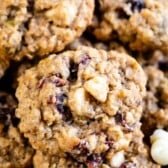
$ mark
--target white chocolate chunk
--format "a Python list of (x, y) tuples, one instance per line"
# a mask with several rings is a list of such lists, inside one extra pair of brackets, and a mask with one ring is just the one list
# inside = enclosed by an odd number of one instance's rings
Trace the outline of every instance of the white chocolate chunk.
[(72, 111), (73, 115), (84, 116), (92, 115), (92, 110), (88, 110), (89, 108), (89, 102), (88, 102), (86, 94), (87, 94), (84, 88), (78, 88), (69, 93), (68, 97), (69, 97), (68, 103), (69, 103), (70, 108)]
[(164, 129), (159, 129), (155, 130), (153, 134), (150, 138), (151, 143), (152, 143), (159, 139), (164, 139), (168, 141), (168, 132), (163, 130)]
[(154, 161), (163, 166), (164, 166), (168, 165), (168, 140), (164, 139), (161, 139), (161, 138), (157, 140), (152, 144), (151, 151), (151, 155)]
[(95, 150), (97, 143), (98, 139), (96, 135), (92, 134), (94, 135), (91, 135), (87, 138), (89, 145), (90, 152), (91, 151)]
[(84, 86), (85, 90), (89, 93), (96, 99), (101, 102), (105, 102), (107, 98), (107, 94), (109, 90), (108, 81), (107, 83), (107, 78), (102, 76), (99, 76), (95, 77), (91, 79), (86, 82), (85, 82)]
[(123, 162), (125, 161), (124, 152), (122, 151), (117, 152), (114, 156), (113, 154), (113, 157), (111, 158), (110, 165), (113, 167), (120, 167)]

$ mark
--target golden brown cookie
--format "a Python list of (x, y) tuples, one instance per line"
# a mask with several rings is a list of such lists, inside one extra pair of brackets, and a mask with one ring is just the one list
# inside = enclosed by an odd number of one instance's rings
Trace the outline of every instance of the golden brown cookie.
[(102, 155), (107, 155), (109, 151), (115, 152), (129, 148), (129, 145), (139, 130), (140, 124), (140, 120), (142, 109), (142, 99), (145, 94), (145, 87), (146, 79), (144, 73), (138, 63), (127, 54), (114, 51), (107, 52), (103, 50), (99, 50), (88, 47), (82, 47), (74, 51), (68, 51), (55, 55), (51, 55), (47, 58), (43, 60), (36, 66), (28, 70), (20, 77), (16, 95), (19, 102), (16, 112), (21, 121), (19, 127), (24, 136), (28, 138), (33, 148), (51, 156), (55, 155), (60, 158), (68, 154), (76, 161), (80, 162), (84, 165), (90, 164), (89, 160), (98, 156), (99, 161), (96, 164), (100, 166), (105, 161)]
[(14, 113), (15, 113), (15, 109), (17, 105), (16, 102), (11, 95), (4, 92), (0, 91), (0, 167), (3, 168), (21, 168), (29, 166), (33, 163), (31, 162), (33, 154), (33, 149), (29, 146), (27, 141), (19, 131), (17, 127), (18, 122), (19, 122)]
[(168, 12), (167, 7), (168, 9), (168, 1), (164, 0), (118, 0), (97, 0), (97, 6), (95, 16), (96, 19), (94, 19), (92, 29), (94, 35), (98, 38), (102, 40), (118, 39), (125, 43), (129, 45), (132, 50), (142, 51), (154, 49), (160, 49), (163, 51), (168, 52), (168, 24), (167, 18)]

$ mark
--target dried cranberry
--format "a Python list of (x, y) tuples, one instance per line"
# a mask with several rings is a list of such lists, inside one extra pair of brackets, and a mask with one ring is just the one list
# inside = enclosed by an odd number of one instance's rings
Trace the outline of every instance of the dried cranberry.
[(111, 149), (113, 147), (114, 143), (113, 141), (106, 139), (106, 143)]
[(136, 125), (137, 124), (134, 124), (130, 125), (125, 119), (123, 115), (121, 113), (117, 113), (115, 116), (115, 119), (117, 123), (121, 124), (121, 126), (123, 126), (126, 132), (130, 132), (134, 131), (134, 129)]
[(61, 87), (65, 85), (65, 80), (60, 78), (62, 77), (58, 74), (55, 74), (47, 77), (44, 77), (40, 80), (38, 85), (37, 86), (38, 89), (41, 89), (44, 85), (44, 84), (48, 82), (53, 83), (58, 87)]
[(64, 112), (62, 113), (63, 115), (63, 119), (64, 121), (72, 123), (73, 121), (73, 116), (69, 107), (67, 106), (63, 106)]
[(62, 102), (60, 103), (64, 102), (67, 97), (67, 95), (63, 93), (64, 94), (57, 95), (56, 97), (56, 101), (58, 102)]
[(64, 107), (63, 104), (56, 104), (57, 110), (61, 113), (65, 112), (64, 111)]
[(78, 145), (74, 147), (73, 152), (73, 153), (78, 155), (82, 155), (86, 157), (88, 156), (89, 152), (89, 150), (87, 146), (87, 144), (85, 141), (78, 144)]
[(62, 119), (67, 122), (73, 122), (73, 117), (71, 112), (68, 106), (61, 104), (63, 103), (59, 103), (55, 105), (57, 106), (56, 107), (58, 111), (62, 114)]
[(78, 66), (80, 66), (76, 63), (72, 61), (70, 63), (70, 75), (68, 79), (69, 80), (72, 82), (76, 81), (77, 80)]
[(115, 115), (115, 119), (117, 123), (122, 123), (124, 119), (122, 114), (120, 113), (118, 113)]
[(143, 0), (126, 0), (128, 1), (126, 2), (131, 4), (131, 9), (133, 12), (137, 10), (137, 11), (141, 11), (142, 9), (146, 7), (146, 6)]
[(89, 55), (84, 55), (82, 58), (81, 62), (80, 63), (84, 65), (86, 65), (91, 58), (90, 59)]
[(56, 106), (59, 112), (62, 113), (64, 112), (64, 108), (65, 100), (67, 97), (67, 95), (63, 93), (63, 94), (56, 95)]
[(123, 130), (126, 132), (133, 132), (136, 125), (137, 124), (132, 124), (132, 125), (128, 123), (124, 120), (124, 123), (123, 121), (122, 125), (125, 129)]
[(45, 78), (42, 78), (39, 82), (37, 86), (37, 89), (42, 89), (43, 86), (46, 80)]
[(88, 156), (86, 166), (87, 164), (88, 168), (97, 168), (101, 166), (103, 162), (103, 160), (101, 156), (97, 154), (93, 154), (93, 155)]
[(53, 84), (54, 82), (57, 87), (61, 87), (65, 85), (65, 81), (64, 80), (60, 78), (56, 78), (53, 82)]
[(164, 71), (168, 71), (168, 61), (159, 61), (158, 66), (160, 70)]

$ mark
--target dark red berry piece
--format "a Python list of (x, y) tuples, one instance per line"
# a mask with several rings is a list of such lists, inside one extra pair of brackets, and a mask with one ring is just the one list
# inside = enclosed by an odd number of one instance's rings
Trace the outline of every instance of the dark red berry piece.
[(82, 59), (80, 63), (84, 65), (86, 65), (89, 61), (91, 58), (90, 59), (89, 55), (84, 55), (82, 58)]
[(126, 132), (130, 132), (134, 131), (134, 129), (136, 125), (137, 124), (132, 124), (132, 125), (127, 122), (124, 117), (121, 113), (117, 113), (115, 116), (115, 121), (120, 124), (122, 125), (120, 126), (123, 126)]

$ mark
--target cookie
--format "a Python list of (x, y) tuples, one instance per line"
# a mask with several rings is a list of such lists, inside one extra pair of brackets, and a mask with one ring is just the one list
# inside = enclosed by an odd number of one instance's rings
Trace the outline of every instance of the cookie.
[(24, 43), (22, 47), (22, 51), (18, 55), (20, 58), (20, 55), (26, 55), (32, 57), (35, 55), (44, 56), (52, 52), (57, 52), (63, 50), (65, 46), (81, 35), (86, 28), (91, 22), (93, 14), (94, 4), (94, 0), (65, 0), (57, 1), (51, 0), (53, 1), (39, 0), (33, 0), (28, 4), (32, 6), (30, 10), (33, 15), (28, 23), (28, 27), (24, 35)]
[(18, 122), (19, 122), (17, 118), (15, 116), (14, 111), (17, 105), (15, 101), (10, 94), (5, 93), (1, 91), (0, 92), (0, 167), (3, 168), (15, 168), (15, 167), (19, 168), (26, 167), (30, 165), (31, 165), (31, 161), (33, 154), (33, 149), (28, 145), (27, 140), (23, 138), (23, 137), (20, 133), (17, 127)]
[[(109, 150), (108, 154), (105, 157), (106, 162), (103, 161), (105, 160), (101, 160), (102, 158), (96, 155), (93, 156), (89, 158), (87, 165), (88, 168), (95, 168), (100, 167), (98, 164), (99, 162), (103, 162), (102, 163), (101, 167), (105, 168), (117, 167), (124, 168), (132, 168), (136, 167), (141, 168), (148, 168), (146, 167), (155, 168), (160, 168), (160, 166), (152, 162), (152, 160), (149, 155), (149, 151), (148, 147), (144, 145), (143, 140), (142, 142), (143, 135), (141, 131), (140, 131), (135, 135), (138, 137), (132, 140), (129, 147), (130, 148), (125, 149), (125, 151), (121, 150), (114, 153), (112, 153), (114, 152)], [(55, 168), (59, 167), (64, 168), (70, 167), (68, 168), (83, 168), (87, 166), (75, 160), (68, 154), (63, 157), (60, 158), (56, 156), (50, 156), (46, 153), (44, 153), (40, 151), (36, 151), (36, 153), (34, 156), (33, 160), (33, 164), (34, 168)]]
[(95, 36), (99, 39), (103, 40), (118, 39), (129, 46), (133, 50), (140, 51), (144, 51), (156, 49), (159, 49), (165, 52), (168, 52), (168, 33), (167, 18), (168, 12), (167, 10), (168, 6), (168, 2), (165, 0), (158, 0), (154, 1), (150, 0), (118, 0), (120, 1), (112, 0), (96, 0), (98, 8), (95, 13), (95, 18), (92, 25), (91, 30)]
[(19, 0), (21, 1), (13, 0), (9, 0), (7, 1), (3, 1), (1, 2), (0, 11), (0, 55), (0, 77), (2, 77), (4, 73), (4, 72), (7, 68), (9, 66), (10, 58), (13, 58), (14, 54), (15, 53), (20, 50), (23, 37), (24, 31), (23, 27), (28, 18), (27, 7), (27, 1), (25, 0)]
[(107, 52), (103, 50), (99, 50), (89, 47), (81, 47), (74, 51), (67, 51), (56, 55), (54, 54), (43, 60), (36, 66), (26, 71), (19, 79), (19, 85), (17, 89), (16, 94), (19, 102), (16, 114), (20, 121), (19, 127), (24, 136), (28, 138), (33, 148), (49, 155), (55, 155), (60, 158), (67, 154), (71, 156), (76, 161), (77, 160), (86, 166), (89, 158), (95, 157), (102, 157), (98, 164), (101, 165), (104, 157), (111, 149), (114, 152), (128, 148), (130, 142), (134, 137), (140, 126), (140, 119), (142, 111), (142, 98), (145, 94), (145, 87), (146, 79), (143, 71), (137, 62), (127, 54), (114, 51)]
[(143, 54), (138, 58), (137, 59), (141, 65), (142, 65), (147, 77), (147, 83), (146, 87), (147, 91), (147, 95), (144, 100), (144, 114), (142, 120), (144, 124), (143, 123), (143, 128), (145, 132), (146, 135), (151, 135), (153, 131), (157, 128), (163, 128), (168, 129), (168, 60), (166, 55), (159, 51), (155, 51), (151, 53)]
[(0, 31), (0, 61), (2, 56), (4, 61), (9, 60), (13, 60), (20, 61), (24, 57), (33, 58), (38, 56), (42, 57), (50, 53), (57, 52), (63, 50), (65, 46), (81, 35), (86, 28), (91, 22), (93, 14), (94, 4), (94, 0), (62, 0), (58, 1), (52, 0), (53, 1), (39, 0), (19, 0), (21, 1), (13, 0), (3, 1), (1, 6), (0, 21), (1, 26)]

